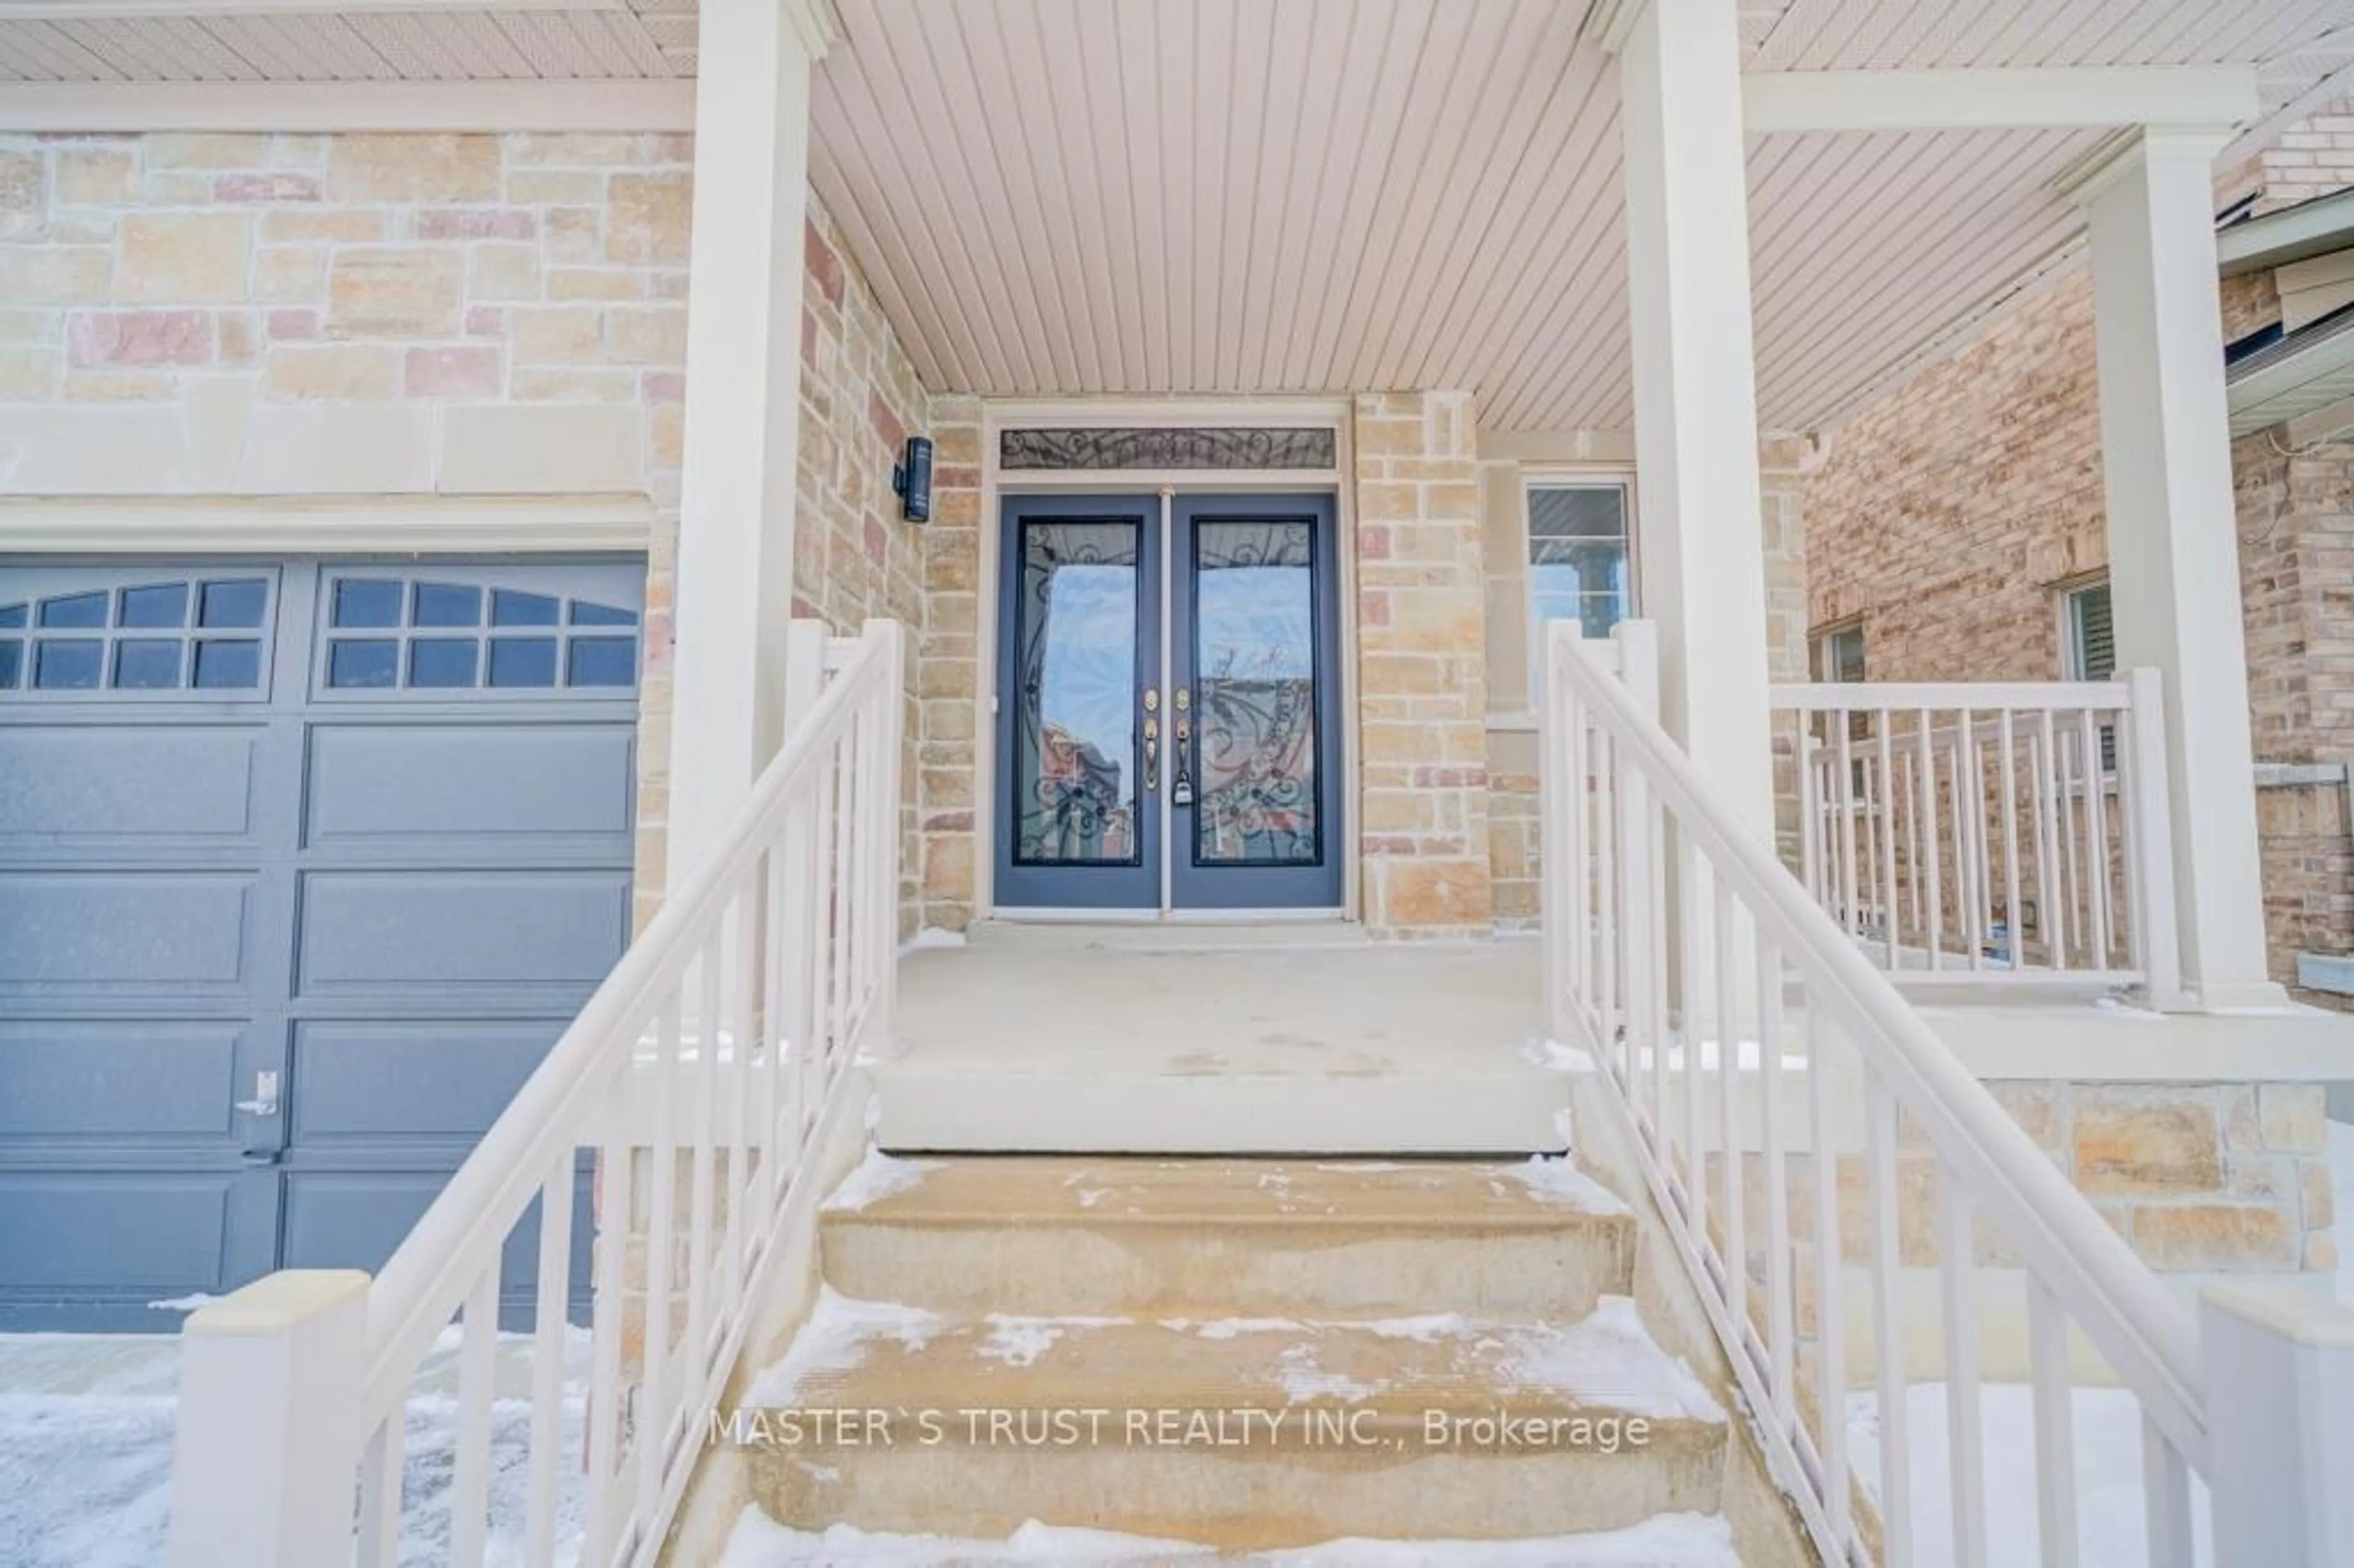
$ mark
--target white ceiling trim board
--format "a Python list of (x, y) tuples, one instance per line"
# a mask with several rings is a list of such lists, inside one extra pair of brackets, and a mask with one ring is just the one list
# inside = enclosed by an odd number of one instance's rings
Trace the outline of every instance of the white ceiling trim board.
[(22, 132), (692, 132), (694, 125), (694, 82), (682, 81), (276, 82), (102, 83), (0, 83), (0, 130)]
[(374, 13), (429, 14), (438, 12), (523, 11), (627, 12), (629, 0), (0, 0), (0, 20), (60, 20), (186, 18), (251, 15), (306, 15)]
[(2004, 69), (1840, 70), (1751, 73), (1743, 78), (1744, 124), (1752, 134), (1780, 132), (2052, 128), (2152, 124), (2235, 125), (2254, 119), (2260, 108), (2253, 65)]

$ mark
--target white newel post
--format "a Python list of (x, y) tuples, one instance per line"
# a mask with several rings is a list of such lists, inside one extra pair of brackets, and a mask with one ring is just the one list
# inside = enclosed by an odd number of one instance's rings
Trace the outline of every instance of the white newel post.
[(2162, 687), (2177, 935), (2183, 984), (2208, 1008), (2280, 1005), (2286, 996), (2268, 977), (2212, 208), (2211, 162), (2225, 140), (2221, 132), (2150, 129), (2075, 180), (2073, 192), (2087, 211), (2095, 300), (2098, 381), (2111, 584), (2118, 666), (2156, 669)]
[(360, 1457), (367, 1274), (342, 1269), (273, 1273), (197, 1311), (184, 1324), (173, 1472), (169, 1562), (173, 1568), (302, 1568), (349, 1560), (353, 1548), (356, 1469)]
[(2210, 1289), (2201, 1298), (2201, 1362), (2208, 1400), (2208, 1454), (2216, 1558), (2219, 1564), (2297, 1564), (2301, 1568), (2354, 1568), (2354, 1314), (2315, 1288), (2276, 1284)]
[(811, 77), (832, 37), (832, 9), (821, 0), (706, 0), (700, 13), (683, 480), (676, 578), (668, 885), (680, 886), (720, 832), (781, 740), (794, 555)]
[(1649, 0), (1633, 8), (1619, 41), (1638, 503), (1639, 565), (1643, 613), (1659, 624), (1661, 724), (1683, 745), (1702, 772), (1724, 787), (1765, 842), (1773, 843), (1774, 824), (1763, 512), (1758, 457), (1742, 83), (1735, 0)]

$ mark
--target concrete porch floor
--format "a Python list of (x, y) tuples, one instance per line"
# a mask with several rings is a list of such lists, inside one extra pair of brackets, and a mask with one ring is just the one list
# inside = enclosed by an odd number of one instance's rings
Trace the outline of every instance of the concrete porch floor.
[(873, 1071), (880, 1105), (877, 1140), (888, 1150), (1178, 1153), (1522, 1154), (1564, 1149), (1569, 1079), (1541, 1039), (1536, 944), (1512, 938), (1457, 945), (1369, 944), (1344, 927), (1267, 926), (985, 927), (965, 947), (917, 950), (903, 962), (896, 1053)]

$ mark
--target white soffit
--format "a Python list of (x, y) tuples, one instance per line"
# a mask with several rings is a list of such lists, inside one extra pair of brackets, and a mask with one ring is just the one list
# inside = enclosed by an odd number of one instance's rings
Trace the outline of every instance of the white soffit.
[[(834, 0), (846, 33), (819, 69), (812, 175), (928, 386), (1002, 396), (1294, 392), (1463, 385), (1480, 393), (1483, 427), (1505, 431), (1620, 427), (1629, 422), (1617, 100), (1606, 58), (1577, 39), (1585, 6), (1559, 0)], [(2051, 185), (2104, 131), (1773, 133), (1750, 143), (1761, 415), (1770, 426), (1803, 429), (1845, 406), (2069, 242), (2082, 226)], [(376, 0), (307, 14), (275, 0), (145, 0), (166, 16), (130, 16), (141, 1), (0, 0), (0, 106), (10, 79), (30, 82), (643, 81), (693, 73), (695, 0), (525, 0), (522, 8)], [(1736, 0), (1751, 72), (2255, 63), (2264, 110), (2285, 112), (2354, 58), (2354, 0)]]
[[(1538, 0), (838, 0), (847, 36), (822, 67), (813, 177), (930, 386), (990, 394), (1328, 391), (1466, 385), (1481, 394), (1483, 427), (1502, 430), (1617, 427), (1629, 421), (1616, 89), (1603, 55), (1577, 39), (1584, 6)], [(2072, 238), (2081, 221), (2052, 181), (2105, 130), (1775, 134), (1751, 140), (1761, 416), (1772, 426), (1805, 427), (1835, 410)], [(2309, 46), (2354, 16), (2354, 0), (1801, 0), (1742, 5), (1742, 34), (1755, 70), (2226, 64)]]

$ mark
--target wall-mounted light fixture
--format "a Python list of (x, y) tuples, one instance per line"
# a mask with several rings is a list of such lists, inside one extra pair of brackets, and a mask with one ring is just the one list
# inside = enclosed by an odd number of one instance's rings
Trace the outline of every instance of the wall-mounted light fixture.
[(893, 490), (902, 498), (904, 518), (917, 524), (928, 523), (931, 510), (933, 441), (924, 437), (911, 437), (907, 441), (902, 461), (895, 467), (892, 479)]

